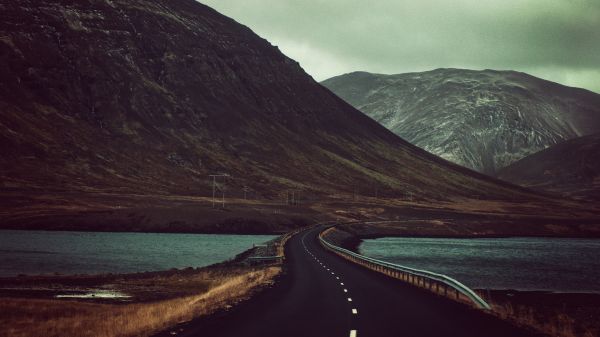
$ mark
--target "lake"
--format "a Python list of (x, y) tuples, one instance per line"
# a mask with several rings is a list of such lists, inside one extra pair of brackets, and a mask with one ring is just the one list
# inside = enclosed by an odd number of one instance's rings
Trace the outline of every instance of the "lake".
[(227, 260), (257, 244), (263, 243), (277, 237), (269, 235), (229, 235), (193, 234), (133, 233), (115, 233), (48, 231), (26, 231), (0, 230), (0, 276), (16, 276), (20, 274), (32, 275), (53, 273), (74, 274), (125, 273), (164, 270), (173, 268), (202, 267)]
[(600, 240), (588, 239), (538, 238), (494, 238), (472, 239), (416, 238), (381, 238), (366, 240), (359, 247), (360, 253), (370, 257), (406, 266), (430, 271), (447, 275), (474, 289), (497, 289), (538, 290), (562, 292), (600, 292)]

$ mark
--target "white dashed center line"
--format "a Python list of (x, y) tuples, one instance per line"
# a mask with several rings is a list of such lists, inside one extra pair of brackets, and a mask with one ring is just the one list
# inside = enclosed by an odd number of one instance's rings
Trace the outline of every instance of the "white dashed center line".
[[(340, 280), (340, 276), (335, 276), (335, 273), (322, 262), (317, 258), (317, 256), (312, 253), (304, 243), (304, 238), (302, 238), (302, 243), (306, 252), (320, 265), (329, 272), (331, 272), (331, 275), (334, 275), (336, 279), (336, 280)], [(352, 337), (357, 337), (357, 330), (350, 330), (349, 336)], [(352, 308), (351, 311), (352, 315), (356, 315), (358, 314), (358, 310), (356, 308)], [(349, 292), (347, 288), (343, 288), (343, 292), (347, 294), (349, 293)], [(348, 296), (347, 301), (349, 302), (353, 302), (352, 298)], [(344, 282), (340, 282), (340, 286), (344, 286)]]

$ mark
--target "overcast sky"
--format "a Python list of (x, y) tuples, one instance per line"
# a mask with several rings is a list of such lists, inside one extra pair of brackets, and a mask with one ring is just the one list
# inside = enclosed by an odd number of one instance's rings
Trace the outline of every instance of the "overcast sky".
[(389, 74), (429, 70), (442, 67), (453, 67), (475, 69), (508, 69), (521, 71), (567, 85), (586, 88), (600, 93), (600, 0), (199, 0), (245, 25), (280, 48), (286, 55), (298, 61), (305, 70), (319, 81), (341, 74), (359, 70)]

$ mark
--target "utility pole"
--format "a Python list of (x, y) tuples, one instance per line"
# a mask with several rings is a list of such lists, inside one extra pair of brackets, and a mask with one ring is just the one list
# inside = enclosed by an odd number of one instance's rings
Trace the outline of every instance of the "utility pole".
[(249, 187), (246, 185), (245, 184), (243, 188), (244, 194), (244, 200), (248, 199), (247, 198), (247, 192), (249, 191)]
[(221, 204), (222, 202), (222, 207), (223, 209), (225, 205), (224, 194), (224, 187), (225, 181), (223, 181), (223, 186), (219, 187), (217, 182), (217, 178), (221, 177), (225, 178), (232, 177), (228, 174), (212, 174), (214, 175), (209, 175), (210, 178), (211, 176), (213, 180), (212, 189), (212, 207), (215, 208), (216, 200), (216, 192), (218, 188), (222, 193), (222, 197)]
[(218, 175), (211, 175), (212, 179), (213, 179), (212, 190), (212, 207), (215, 208), (215, 198), (216, 190), (217, 186), (216, 179)]

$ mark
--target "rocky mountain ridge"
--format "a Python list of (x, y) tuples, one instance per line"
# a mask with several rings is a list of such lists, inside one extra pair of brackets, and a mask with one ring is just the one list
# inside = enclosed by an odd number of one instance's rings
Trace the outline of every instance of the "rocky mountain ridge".
[(511, 71), (448, 69), (437, 69), (433, 71), (392, 75), (386, 75), (356, 72), (334, 77), (321, 83), (352, 105), (411, 143), (448, 160), (483, 173), (493, 175), (500, 169), (522, 158), (565, 140), (600, 132), (600, 95), (581, 89), (567, 87), (522, 73)]

